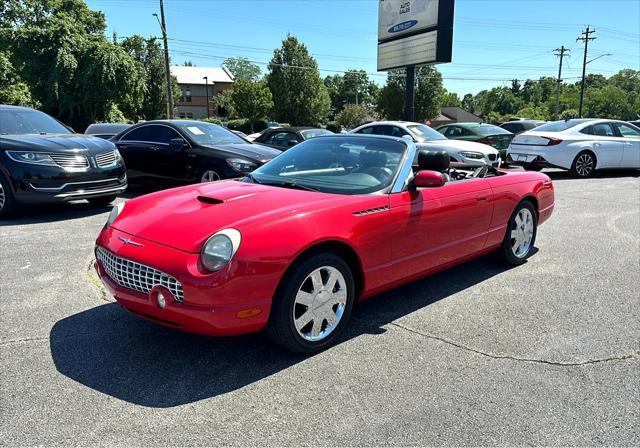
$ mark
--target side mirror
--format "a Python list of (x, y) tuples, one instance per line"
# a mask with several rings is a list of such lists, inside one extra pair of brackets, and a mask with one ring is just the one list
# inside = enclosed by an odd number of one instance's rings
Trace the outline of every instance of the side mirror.
[(170, 140), (169, 145), (169, 149), (172, 151), (181, 151), (184, 147), (186, 143), (182, 138), (175, 138)]
[(411, 135), (407, 134), (406, 134), (401, 137), (404, 139), (406, 139), (413, 142), (414, 140), (414, 139)]
[(287, 141), (287, 146), (290, 147), (294, 146), (299, 143), (298, 140), (292, 139)]
[(443, 174), (435, 171), (423, 170), (418, 172), (410, 182), (409, 187), (410, 190), (414, 191), (418, 188), (435, 188), (443, 186), (446, 182), (445, 178)]

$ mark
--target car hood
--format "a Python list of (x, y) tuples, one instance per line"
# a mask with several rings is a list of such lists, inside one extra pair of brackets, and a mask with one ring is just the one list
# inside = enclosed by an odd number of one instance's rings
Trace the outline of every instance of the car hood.
[(453, 140), (450, 139), (446, 140), (436, 140), (417, 144), (423, 149), (436, 150), (438, 148), (442, 148), (447, 150), (466, 151), (470, 151), (479, 152), (483, 154), (497, 154), (498, 152), (494, 147), (480, 143), (461, 140)]
[(79, 134), (66, 134), (56, 135), (52, 134), (42, 135), (29, 134), (27, 135), (4, 135), (0, 136), (0, 149), (19, 150), (25, 150), (37, 152), (55, 152), (81, 154), (88, 155), (114, 149), (114, 144), (106, 140), (96, 137)]
[(186, 186), (154, 193), (128, 201), (121, 213), (111, 226), (116, 229), (144, 239), (192, 253), (199, 252), (202, 245), (211, 235), (225, 228), (235, 228), (241, 231), (251, 226), (264, 224), (273, 225), (280, 221), (312, 211), (316, 212), (325, 208), (330, 209), (341, 203), (346, 203), (353, 197), (349, 196), (283, 188), (236, 181), (222, 181)]
[(236, 144), (230, 144), (212, 145), (209, 147), (216, 149), (246, 157), (256, 161), (265, 162), (281, 154), (282, 151), (258, 144), (246, 143), (238, 143)]

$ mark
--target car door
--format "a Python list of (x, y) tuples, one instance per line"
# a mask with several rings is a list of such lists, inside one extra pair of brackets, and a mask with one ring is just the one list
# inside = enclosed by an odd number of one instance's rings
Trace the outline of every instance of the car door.
[(401, 278), (418, 275), (479, 252), (485, 248), (493, 210), (493, 198), (489, 183), (483, 179), (470, 179), (461, 181), (447, 182), (443, 187), (419, 189), (415, 192), (406, 191), (390, 195), (390, 209), (392, 236), (392, 256), (394, 264), (394, 277)]
[(189, 144), (185, 138), (173, 128), (169, 126), (161, 124), (154, 124), (148, 126), (149, 139), (152, 144), (148, 146), (145, 159), (145, 163), (150, 165), (150, 171), (157, 176), (176, 179), (186, 179), (186, 153), (184, 149), (178, 150), (170, 148), (170, 140), (180, 138)]
[(610, 122), (596, 123), (585, 128), (580, 132), (592, 136), (591, 145), (596, 155), (598, 162), (598, 168), (617, 167), (621, 164), (624, 145), (622, 140), (618, 134), (614, 124)]
[[(135, 172), (142, 174), (147, 174), (146, 170), (148, 167), (145, 162), (145, 158), (149, 151), (148, 147), (153, 144), (149, 141), (150, 137), (148, 124), (134, 128), (127, 132), (115, 142), (118, 149), (124, 160), (128, 171)], [(131, 176), (136, 173), (130, 173)]]
[(640, 130), (638, 130), (629, 125), (622, 123), (615, 123), (619, 133), (622, 137), (623, 143), (623, 154), (621, 163), (621, 167), (640, 168)]

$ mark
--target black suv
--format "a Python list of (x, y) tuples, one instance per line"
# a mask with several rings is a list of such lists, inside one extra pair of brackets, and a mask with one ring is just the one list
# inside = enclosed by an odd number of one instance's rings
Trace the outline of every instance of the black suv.
[(130, 178), (143, 177), (178, 180), (185, 182), (206, 182), (243, 176), (280, 154), (279, 150), (248, 142), (230, 131), (217, 125), (199, 121), (187, 120), (156, 120), (142, 123), (129, 128), (110, 140), (116, 144), (126, 163)]
[(127, 188), (126, 167), (113, 143), (99, 138), (75, 134), (55, 119), (39, 111), (23, 107), (0, 105), (0, 217), (7, 217), (15, 212), (21, 204), (68, 201), (84, 199), (97, 205), (106, 205)]

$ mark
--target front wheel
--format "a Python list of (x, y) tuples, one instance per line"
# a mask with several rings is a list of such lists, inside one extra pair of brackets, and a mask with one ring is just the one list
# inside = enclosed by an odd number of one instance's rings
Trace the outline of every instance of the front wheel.
[(202, 171), (201, 172), (199, 176), (200, 180), (201, 183), (218, 181), (222, 179), (222, 176), (218, 170), (213, 168), (207, 168)]
[(585, 178), (591, 176), (595, 170), (596, 162), (595, 156), (591, 152), (585, 151), (576, 156), (572, 165), (570, 172), (574, 177)]
[(527, 201), (521, 202), (513, 213), (508, 223), (507, 230), (501, 246), (498, 252), (502, 260), (507, 264), (514, 266), (523, 264), (530, 255), (534, 246), (537, 232), (537, 222), (535, 209), (531, 202)]
[(274, 298), (267, 332), (274, 342), (293, 352), (308, 354), (319, 352), (332, 344), (346, 325), (349, 318), (355, 297), (355, 289), (353, 275), (350, 268), (342, 258), (330, 253), (321, 253), (308, 258), (296, 266), (284, 279)]
[(8, 182), (2, 173), (0, 173), (0, 218), (10, 218), (15, 214), (17, 207), (13, 194)]

